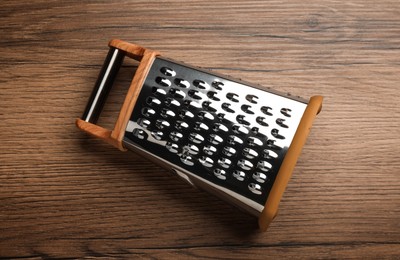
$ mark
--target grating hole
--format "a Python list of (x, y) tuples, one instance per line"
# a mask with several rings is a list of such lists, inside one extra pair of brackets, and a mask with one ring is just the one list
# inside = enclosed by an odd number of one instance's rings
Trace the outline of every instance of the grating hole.
[(214, 171), (214, 175), (218, 178), (222, 180), (226, 180), (227, 176), (226, 175), (226, 171), (221, 169), (215, 169)]
[(209, 138), (209, 140), (212, 144), (217, 145), (223, 142), (222, 136), (221, 138), (220, 136), (215, 134), (211, 134)]
[(217, 150), (214, 146), (208, 145), (204, 147), (203, 150), (204, 153), (211, 156), (212, 155), (217, 152)]
[(262, 146), (263, 144), (263, 142), (259, 139), (255, 137), (250, 137), (247, 139), (247, 143), (251, 146)]
[(285, 138), (284, 136), (279, 134), (279, 130), (274, 128), (274, 129), (271, 130), (271, 132), (272, 136), (273, 136), (278, 139), (285, 139)]
[(158, 95), (166, 95), (166, 91), (163, 89), (155, 87), (152, 88), (152, 93)]
[(261, 195), (262, 193), (262, 189), (260, 185), (259, 184), (251, 183), (248, 186), (249, 190), (255, 194), (257, 195)]
[(253, 164), (250, 161), (243, 159), (242, 159), (238, 161), (237, 165), (244, 170), (251, 170), (249, 169), (253, 168)]
[(145, 139), (147, 135), (144, 130), (136, 128), (135, 128), (132, 133), (133, 133), (134, 136), (140, 139)]
[(209, 127), (205, 124), (201, 122), (196, 122), (194, 128), (196, 131), (201, 131), (201, 130), (205, 131), (209, 130)]
[(207, 94), (207, 97), (215, 101), (220, 101), (220, 99), (216, 96), (217, 92), (213, 91), (209, 91)]
[(255, 113), (251, 110), (251, 106), (247, 105), (242, 105), (241, 108), (243, 112), (250, 114), (254, 114)]
[(234, 135), (230, 135), (228, 139), (228, 143), (232, 145), (241, 144), (243, 144), (243, 140), (238, 137)]
[(193, 144), (188, 144), (187, 147), (189, 149), (189, 153), (194, 154), (198, 154), (199, 152), (199, 148)]
[(206, 111), (202, 111), (198, 113), (199, 118), (203, 120), (203, 119), (214, 120), (214, 116), (210, 113)]
[(204, 156), (200, 158), (199, 161), (203, 166), (208, 167), (212, 167), (214, 162), (212, 159), (206, 156)]
[(213, 103), (209, 101), (205, 101), (202, 103), (202, 107), (207, 110), (212, 112), (216, 112), (217, 110), (213, 104)]
[(157, 140), (161, 140), (163, 136), (163, 132), (159, 131), (153, 131), (155, 132), (151, 132), (151, 134), (153, 137), (154, 138)]
[(225, 116), (225, 114), (223, 113), (218, 113), (217, 116), (219, 120), (223, 120)]
[(263, 150), (264, 156), (264, 158), (269, 159), (274, 159), (278, 158), (278, 154), (276, 152), (266, 149)]
[(245, 121), (245, 116), (243, 115), (238, 115), (236, 118), (237, 122), (241, 124), (249, 126), (250, 125), (250, 121), (249, 123), (246, 119)]
[(163, 129), (170, 126), (170, 123), (167, 121), (162, 119), (158, 119), (155, 124), (158, 129)]
[(154, 97), (149, 97), (146, 99), (146, 103), (149, 105), (160, 105), (161, 103), (162, 102), (158, 99)]
[(288, 124), (287, 126), (284, 122), (287, 120), (281, 118), (277, 118), (279, 119), (276, 119), (276, 123), (280, 126), (284, 128), (288, 128)]
[(288, 108), (282, 108), (280, 111), (283, 115), (287, 117), (291, 117), (291, 114), (290, 113), (292, 110)]
[(178, 151), (179, 146), (176, 144), (169, 142), (167, 142), (166, 145), (167, 150), (173, 153), (177, 153)]
[(147, 116), (145, 117), (149, 117), (155, 115), (156, 112), (154, 112), (156, 111), (148, 107), (144, 107), (143, 109), (142, 107), (142, 115)]
[(231, 160), (230, 160), (226, 158), (221, 158), (218, 160), (218, 164), (222, 167), (226, 169), (230, 167), (231, 163)]
[(249, 95), (246, 95), (246, 100), (250, 102), (250, 103), (257, 104), (258, 97), (254, 95), (250, 94), (247, 94)]
[(225, 125), (218, 123), (216, 123), (215, 125), (214, 123), (213, 130), (217, 132), (219, 131), (228, 132), (229, 130)]
[(202, 96), (201, 96), (199, 91), (195, 90), (189, 90), (188, 93), (188, 95), (194, 99), (201, 100), (202, 98)]
[(194, 155), (198, 154), (199, 150), (200, 149), (196, 146), (192, 144), (188, 144), (184, 146), (183, 149), (184, 152), (183, 153), (187, 152)]
[(226, 96), (228, 99), (234, 102), (239, 102), (238, 98), (239, 96), (237, 94), (233, 93), (227, 93)]
[(256, 118), (256, 122), (262, 126), (268, 126), (268, 125), (265, 121), (265, 117), (262, 117), (260, 116)]
[(276, 140), (269, 139), (266, 144), (269, 149), (274, 150), (279, 150), (283, 148), (275, 144), (276, 142)]
[(229, 103), (223, 103), (221, 106), (223, 110), (228, 111), (226, 112), (234, 113), (235, 111), (229, 107), (232, 105)]
[(214, 81), (213, 83), (212, 81), (212, 85), (215, 89), (220, 90), (222, 90), (222, 88), (224, 85), (225, 84), (219, 81)]
[(203, 142), (204, 141), (204, 137), (197, 133), (191, 133), (189, 136), (189, 140), (195, 143), (199, 144)]
[(267, 180), (267, 175), (265, 173), (259, 172), (255, 172), (257, 173), (254, 173), (252, 177), (253, 177), (253, 179), (260, 183), (265, 183)]
[(254, 134), (258, 134), (259, 132), (259, 128), (258, 127), (255, 127), (251, 128), (251, 130)]
[(179, 101), (176, 100), (171, 98), (167, 98), (166, 100), (165, 98), (165, 105), (167, 106), (171, 106), (180, 107), (181, 103), (180, 105)]
[(189, 108), (194, 109), (201, 108), (201, 105), (197, 102), (190, 100), (185, 100), (185, 105)]
[(187, 110), (182, 110), (179, 112), (179, 116), (184, 119), (185, 118), (194, 118), (194, 114), (191, 112)]
[(180, 78), (176, 78), (174, 82), (176, 85), (182, 88), (188, 88), (190, 87), (190, 83), (186, 80)]
[(257, 165), (257, 168), (265, 172), (267, 172), (271, 170), (272, 166), (269, 162), (265, 161), (259, 161)]
[(178, 142), (183, 136), (183, 134), (179, 132), (175, 131), (174, 131), (170, 133), (169, 138), (173, 141)]
[(181, 130), (187, 129), (189, 126), (186, 122), (179, 120), (177, 122), (176, 120), (175, 127), (176, 129)]
[(266, 115), (270, 116), (274, 115), (270, 112), (272, 109), (272, 108), (268, 106), (262, 106), (261, 108), (261, 112), (262, 112)]
[(254, 150), (250, 148), (246, 148), (243, 150), (243, 154), (246, 158), (251, 159), (253, 159), (257, 157), (258, 157), (258, 153)]
[(186, 95), (182, 90), (174, 88), (171, 88), (169, 92), (171, 94), (176, 98), (181, 98), (181, 99), (185, 98)]
[(241, 125), (234, 125), (233, 124), (232, 129), (236, 134), (242, 134), (247, 135), (249, 132), (249, 130), (245, 127)]
[(224, 147), (222, 152), (227, 156), (229, 156), (229, 157), (234, 155), (236, 154), (236, 150), (234, 148), (227, 146), (228, 147)]
[(201, 80), (194, 80), (193, 83), (194, 86), (200, 89), (208, 89), (209, 87), (209, 85), (205, 82)]
[(173, 69), (166, 67), (162, 67), (160, 70), (160, 72), (167, 76), (173, 77), (177, 74), (176, 73)]
[(139, 118), (137, 121), (138, 125), (139, 125), (144, 128), (146, 128), (152, 123), (148, 120), (143, 118)]
[(163, 108), (161, 111), (161, 116), (165, 118), (175, 117), (176, 113), (171, 110), (166, 108)]
[(242, 171), (236, 170), (233, 174), (232, 173), (233, 177), (240, 181), (244, 181), (246, 177), (246, 174)]
[(186, 154), (182, 154), (180, 158), (183, 163), (189, 166), (193, 166), (194, 164), (193, 157), (190, 155)]
[(171, 81), (163, 77), (156, 77), (155, 81), (157, 81), (155, 82), (161, 86), (166, 87), (170, 87), (171, 85)]

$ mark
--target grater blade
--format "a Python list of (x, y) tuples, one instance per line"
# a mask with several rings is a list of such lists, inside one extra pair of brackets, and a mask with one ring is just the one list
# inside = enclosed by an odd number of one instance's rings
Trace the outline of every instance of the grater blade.
[(125, 147), (144, 152), (153, 157), (163, 161), (172, 170), (185, 174), (192, 182), (206, 189), (210, 186), (236, 205), (257, 216), (262, 212), (269, 193), (307, 105), (307, 101), (282, 94), (264, 91), (255, 86), (215, 74), (168, 59), (158, 57), (154, 61), (143, 85), (126, 129), (123, 141)]

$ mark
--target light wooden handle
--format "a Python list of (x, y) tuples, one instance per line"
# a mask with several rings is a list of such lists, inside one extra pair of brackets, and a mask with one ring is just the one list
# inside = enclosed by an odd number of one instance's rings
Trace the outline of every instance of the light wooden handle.
[[(159, 53), (134, 44), (114, 39), (109, 42), (110, 51), (106, 58), (105, 62), (99, 76), (82, 118), (77, 118), (76, 123), (77, 127), (83, 131), (88, 133), (93, 136), (99, 138), (123, 151), (127, 150), (122, 146), (122, 141), (127, 123), (128, 123), (132, 110), (152, 64), (155, 58)], [(128, 91), (116, 122), (113, 131), (109, 130), (95, 124), (104, 104), (123, 59), (125, 55), (141, 62), (135, 74)]]

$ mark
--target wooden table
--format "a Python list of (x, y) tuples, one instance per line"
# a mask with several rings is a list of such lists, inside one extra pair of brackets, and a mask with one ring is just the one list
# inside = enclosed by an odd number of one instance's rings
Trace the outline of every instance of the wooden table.
[[(1, 259), (95, 258), (216, 259), (343, 258), (400, 259), (400, 2), (396, 0), (305, 1), (196, 1), (76, 1), (22, 1), (2, 0), (0, 11), (0, 252)], [(104, 143), (90, 138), (76, 129), (74, 121), (82, 112), (107, 52), (107, 42), (113, 38), (119, 38), (161, 51), (164, 55), (278, 90), (306, 97), (318, 94), (325, 96), (323, 111), (318, 117), (281, 203), (279, 215), (265, 234), (257, 230), (256, 220), (208, 194), (194, 189), (173, 177), (168, 172), (132, 153), (123, 153)], [(129, 84), (135, 65), (128, 63), (122, 68), (109, 102), (102, 115), (102, 125), (112, 125), (120, 105), (119, 101)]]

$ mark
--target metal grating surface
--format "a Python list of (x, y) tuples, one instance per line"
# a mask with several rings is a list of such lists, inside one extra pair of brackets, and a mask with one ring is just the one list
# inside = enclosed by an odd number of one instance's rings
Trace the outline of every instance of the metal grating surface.
[(266, 200), (280, 166), (293, 137), (307, 104), (302, 101), (289, 96), (268, 92), (222, 76), (217, 76), (206, 71), (162, 58), (157, 58), (154, 62), (136, 103), (125, 133), (124, 143), (129, 147), (136, 147), (145, 152), (170, 164), (172, 169), (181, 169), (203, 180), (239, 197), (257, 204), (256, 211), (260, 211)]

